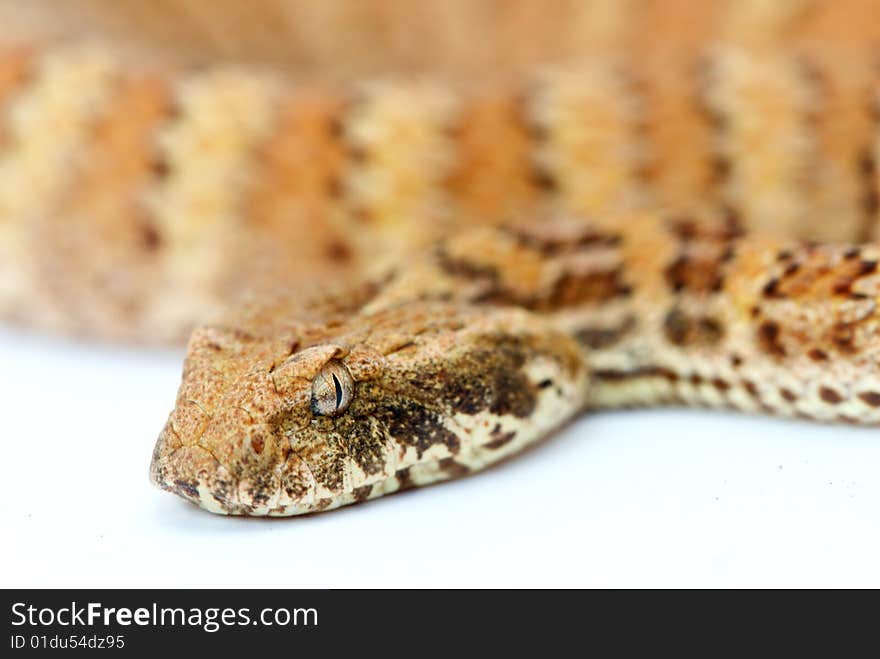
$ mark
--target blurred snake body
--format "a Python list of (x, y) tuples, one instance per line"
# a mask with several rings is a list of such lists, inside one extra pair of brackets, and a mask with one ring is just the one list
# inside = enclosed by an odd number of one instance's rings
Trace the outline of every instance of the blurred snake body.
[(875, 236), (880, 148), (875, 71), (870, 61), (722, 48), (677, 68), (609, 59), (497, 86), (394, 78), (334, 89), (242, 68), (156, 70), (129, 63), (108, 49), (74, 44), (47, 48), (7, 47), (0, 57), (0, 310), (10, 320), (116, 340), (167, 343), (191, 333), (178, 401), (155, 446), (150, 472), (153, 482), (215, 513), (281, 516), (315, 512), (478, 471), (529, 446), (586, 409), (676, 403), (731, 408), (820, 420), (872, 424), (880, 421), (880, 277)]

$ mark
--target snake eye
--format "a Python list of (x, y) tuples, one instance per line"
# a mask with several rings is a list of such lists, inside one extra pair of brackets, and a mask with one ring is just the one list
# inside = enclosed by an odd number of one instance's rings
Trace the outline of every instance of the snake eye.
[(346, 366), (338, 360), (330, 360), (314, 378), (312, 385), (311, 407), (313, 412), (318, 415), (329, 416), (334, 416), (344, 411), (350, 403), (354, 389), (354, 382)]

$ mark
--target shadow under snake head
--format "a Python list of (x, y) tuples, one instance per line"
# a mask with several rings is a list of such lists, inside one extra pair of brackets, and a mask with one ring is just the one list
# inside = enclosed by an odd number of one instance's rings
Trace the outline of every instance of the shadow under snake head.
[(211, 511), (226, 514), (287, 516), (324, 510), (475, 471), (519, 451), (582, 409), (589, 384), (581, 351), (571, 338), (550, 328), (539, 317), (518, 309), (482, 309), (439, 303), (415, 302), (389, 309), (311, 323), (292, 322), (263, 336), (217, 327), (198, 328), (191, 338), (177, 403), (156, 444), (151, 465), (151, 481)]

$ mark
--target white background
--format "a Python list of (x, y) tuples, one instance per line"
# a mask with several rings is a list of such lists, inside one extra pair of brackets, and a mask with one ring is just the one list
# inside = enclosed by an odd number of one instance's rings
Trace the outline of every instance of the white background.
[(99, 347), (0, 330), (0, 399), (2, 407), (2, 534), (0, 587), (141, 587), (682, 586), (880, 586), (880, 430), (816, 425), (722, 413), (673, 410), (606, 413), (585, 416), (527, 454), (479, 475), (311, 517), (274, 520), (227, 518), (211, 515), (149, 485), (147, 475), (152, 446), (175, 398), (182, 353)]

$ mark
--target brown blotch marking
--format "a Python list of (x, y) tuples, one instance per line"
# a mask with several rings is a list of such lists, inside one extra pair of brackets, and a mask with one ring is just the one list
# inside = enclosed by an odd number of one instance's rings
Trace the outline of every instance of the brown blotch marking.
[(340, 416), (335, 422), (337, 430), (345, 439), (345, 452), (363, 471), (368, 476), (377, 475), (385, 469), (385, 438), (380, 432), (376, 432), (371, 423), (362, 416)]
[(627, 381), (632, 379), (649, 378), (657, 378), (664, 379), (671, 383), (675, 383), (679, 380), (679, 376), (672, 370), (661, 367), (644, 367), (628, 371), (615, 369), (599, 370), (595, 371), (593, 375), (596, 379), (614, 382)]
[(230, 481), (217, 479), (215, 478), (213, 482), (213, 488), (211, 491), (211, 495), (223, 508), (228, 508), (233, 505), (233, 495), (234, 489), (233, 485)]
[[(286, 493), (291, 499), (296, 500), (301, 499), (306, 496), (309, 491), (309, 485), (300, 478), (295, 470), (284, 468), (281, 473), (281, 486)], [(230, 485), (229, 491), (231, 494), (232, 490)]]
[(441, 130), (444, 136), (451, 142), (459, 142), (465, 133), (465, 127), (464, 123), (465, 119), (459, 114), (456, 118), (442, 126)]
[(317, 441), (302, 446), (297, 449), (297, 455), (307, 464), (317, 483), (324, 485), (327, 489), (333, 492), (341, 492), (343, 488), (344, 475), (348, 467), (349, 458), (343, 438), (334, 430), (333, 419), (326, 417), (316, 417), (313, 421), (312, 426), (317, 435)]
[(714, 180), (718, 183), (721, 183), (729, 177), (732, 170), (732, 165), (730, 159), (721, 154), (716, 154), (711, 157), (710, 162)]
[(549, 128), (541, 123), (536, 121), (532, 121), (522, 118), (522, 113), (520, 113), (521, 118), (520, 122), (524, 132), (529, 138), (533, 142), (537, 143), (546, 141), (550, 136), (551, 132)]
[(516, 436), (516, 431), (511, 431), (506, 433), (494, 432), (492, 434), (493, 439), (485, 444), (485, 447), (494, 450), (503, 447), (512, 441)]
[(250, 440), (251, 447), (256, 454), (261, 454), (264, 448), (265, 444), (265, 439), (262, 434), (256, 434), (251, 437), (251, 442)]
[(701, 343), (714, 344), (722, 339), (724, 332), (723, 326), (719, 320), (709, 316), (703, 316), (698, 319), (698, 324), (699, 334), (701, 338)]
[(350, 247), (344, 242), (340, 240), (336, 240), (326, 244), (325, 253), (329, 259), (338, 262), (347, 262), (351, 260), (353, 255)]
[(837, 404), (841, 402), (843, 398), (837, 391), (831, 388), (822, 386), (819, 391), (819, 394), (822, 400), (830, 404)]
[(763, 297), (770, 299), (783, 299), (787, 297), (787, 293), (779, 289), (786, 280), (792, 277), (800, 271), (802, 264), (794, 260), (786, 265), (781, 276), (771, 278), (765, 285), (762, 290)]
[(779, 388), (779, 392), (783, 399), (793, 404), (798, 398), (796, 394), (789, 389), (784, 387)]
[(347, 140), (347, 125), (348, 119), (355, 105), (364, 101), (350, 97), (343, 102), (333, 108), (330, 112), (325, 115), (323, 126), (326, 136), (329, 140), (342, 148), (344, 152), (348, 153), (345, 148)]
[(561, 237), (537, 231), (533, 232), (521, 227), (513, 226), (511, 227), (504, 227), (504, 231), (520, 245), (528, 249), (540, 252), (543, 256), (555, 256), (566, 252), (597, 248), (610, 248), (619, 246), (623, 239), (619, 234), (597, 232), (584, 226), (584, 233), (575, 237)]
[(830, 339), (835, 346), (843, 352), (850, 353), (854, 350), (854, 334), (853, 329), (849, 324), (843, 323), (837, 323), (832, 328), (830, 332)]
[(338, 111), (328, 115), (325, 126), (327, 133), (332, 139), (339, 140), (344, 138), (345, 134), (345, 118), (347, 108), (343, 105)]
[(742, 385), (750, 396), (756, 399), (760, 399), (760, 394), (758, 389), (756, 385), (753, 381), (749, 380), (743, 380)]
[(438, 265), (448, 274), (454, 277), (459, 277), (469, 279), (488, 279), (496, 283), (500, 276), (496, 267), (490, 265), (472, 262), (462, 258), (454, 258), (441, 246), (436, 251), (436, 257)]
[(771, 278), (763, 288), (762, 293), (763, 297), (768, 298), (773, 298), (782, 297), (779, 293), (778, 288), (779, 282), (779, 278)]
[(741, 356), (737, 354), (733, 354), (730, 358), (730, 362), (733, 368), (739, 368), (743, 364), (743, 360)]
[(622, 282), (622, 268), (618, 267), (611, 270), (579, 274), (566, 273), (558, 279), (550, 293), (524, 305), (531, 310), (544, 311), (551, 311), (570, 306), (597, 304), (604, 303), (616, 298), (627, 297), (631, 294), (631, 288)]
[(698, 237), (699, 233), (698, 223), (693, 217), (682, 217), (680, 218), (674, 218), (670, 220), (670, 226), (672, 231), (681, 242), (688, 242)]
[(167, 159), (161, 156), (157, 156), (150, 161), (150, 170), (155, 178), (160, 180), (165, 179), (171, 174), (171, 166)]
[(860, 278), (874, 273), (877, 269), (877, 260), (871, 260), (861, 259), (858, 262), (854, 271), (846, 273), (837, 279), (832, 285), (832, 293), (836, 295), (848, 296), (852, 296), (852, 287)]
[(731, 387), (730, 383), (725, 380), (721, 378), (716, 377), (711, 380), (711, 385), (721, 392), (727, 392)]
[(857, 276), (865, 276), (876, 272), (878, 264), (878, 260), (861, 260)]
[(415, 385), (436, 397), (436, 382), (445, 382), (442, 392), (442, 402), (447, 405), (455, 412), (474, 414), (487, 409), (494, 414), (510, 414), (522, 418), (528, 417), (533, 411), (537, 402), (537, 388), (522, 371), (527, 357), (535, 349), (526, 340), (505, 336), (487, 336), (482, 339), (484, 344), (469, 351), (455, 360), (448, 367), (442, 366), (438, 369), (427, 369), (413, 380)]
[(721, 274), (720, 262), (715, 259), (695, 259), (682, 254), (667, 267), (664, 274), (668, 285), (676, 292), (687, 291), (695, 293), (702, 293), (717, 292), (723, 287), (723, 278)]
[(253, 501), (252, 505), (256, 507), (267, 504), (277, 491), (278, 483), (274, 478), (274, 474), (273, 470), (268, 470), (251, 464), (248, 475), (249, 485), (245, 490), (246, 494)]
[(451, 478), (458, 478), (466, 475), (470, 472), (469, 468), (451, 458), (445, 458), (438, 460), (438, 467)]
[(416, 486), (410, 474), (410, 468), (405, 468), (395, 472), (395, 477), (399, 485), (398, 491), (403, 491), (412, 488)]
[(787, 355), (784, 347), (780, 341), (780, 326), (776, 323), (772, 321), (765, 321), (757, 328), (757, 336), (758, 342), (763, 351), (777, 357), (783, 357)]
[(822, 350), (817, 348), (813, 348), (808, 352), (808, 356), (811, 360), (819, 362), (828, 360), (828, 356), (826, 352)]
[(157, 228), (151, 224), (145, 224), (141, 229), (141, 243), (146, 251), (151, 252), (157, 251), (161, 245), (161, 237)]
[(700, 222), (692, 216), (674, 217), (670, 218), (668, 222), (669, 229), (681, 242), (686, 243), (701, 239), (713, 240), (725, 243), (742, 235), (742, 230), (738, 224), (738, 215), (735, 210), (729, 207), (720, 208), (723, 215), (722, 221), (714, 222)]
[(197, 484), (182, 480), (175, 480), (174, 483), (177, 492), (184, 495), (197, 500), (199, 499), (199, 494)]
[(533, 166), (531, 170), (531, 180), (534, 186), (545, 193), (552, 193), (558, 190), (558, 183), (554, 175), (543, 167)]
[(858, 394), (858, 398), (868, 405), (872, 407), (880, 407), (880, 393), (872, 391), (868, 391), (866, 392), (862, 392)]
[(607, 327), (588, 327), (580, 329), (575, 332), (575, 338), (581, 344), (593, 349), (604, 349), (612, 346), (618, 343), (635, 329), (637, 322), (634, 316), (629, 315), (620, 322), (617, 326)]
[(608, 270), (581, 274), (565, 273), (557, 279), (549, 293), (524, 296), (503, 287), (498, 269), (494, 266), (478, 263), (460, 258), (452, 258), (441, 246), (436, 253), (438, 265), (449, 275), (466, 279), (487, 281), (491, 286), (474, 301), (487, 304), (520, 306), (533, 311), (552, 311), (571, 306), (600, 304), (619, 297), (627, 297), (632, 294), (632, 289), (622, 281), (623, 273), (621, 266)]
[(313, 507), (314, 512), (319, 512), (324, 510), (330, 506), (334, 498), (328, 497), (318, 501)]
[(375, 411), (376, 418), (386, 426), (388, 434), (396, 441), (415, 448), (418, 456), (421, 457), (425, 451), (437, 444), (444, 444), (453, 455), (460, 450), (459, 438), (444, 426), (441, 417), (435, 412), (412, 400), (395, 396)]
[(372, 491), (372, 485), (365, 485), (354, 489), (353, 492), (354, 498), (356, 502), (362, 502), (369, 498)]
[(692, 345), (715, 345), (724, 337), (724, 326), (716, 319), (709, 316), (691, 317), (676, 307), (669, 311), (664, 319), (663, 328), (665, 336), (670, 343), (680, 347)]

